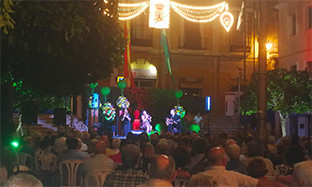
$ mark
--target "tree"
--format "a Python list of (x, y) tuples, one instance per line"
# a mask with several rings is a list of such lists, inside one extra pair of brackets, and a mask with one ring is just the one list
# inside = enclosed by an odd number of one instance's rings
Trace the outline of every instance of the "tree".
[(0, 28), (4, 34), (6, 34), (8, 33), (8, 29), (13, 29), (15, 21), (11, 18), (10, 14), (14, 13), (13, 8), (12, 10), (13, 4), (12, 0), (3, 0), (2, 2), (1, 0), (2, 7), (1, 5), (0, 12)]
[[(1, 9), (0, 19), (5, 19), (6, 22), (0, 23), (1, 31), (6, 34), (1, 35), (1, 42), (2, 46), (1, 53), (1, 100), (6, 101), (14, 96), (12, 89), (18, 97), (18, 99), (31, 100), (52, 101), (56, 98), (72, 96), (81, 93), (87, 84), (106, 78), (110, 75), (114, 67), (119, 66), (123, 59), (123, 54), (125, 43), (122, 32), (117, 19), (117, 3), (114, 1), (91, 0), (81, 1), (14, 1), (13, 5), (10, 0), (4, 0), (4, 4), (9, 2), (9, 6)], [(12, 99), (5, 104), (1, 103), (2, 107), (1, 116), (8, 116), (9, 119), (1, 119), (2, 126), (8, 126), (9, 121), (12, 121)], [(13, 27), (11, 23), (15, 23)]]
[(107, 17), (103, 13), (103, 9), (109, 8), (111, 13), (115, 11), (116, 7), (107, 7), (107, 3), (100, 1), (19, 1), (14, 5), (15, 13), (11, 16), (16, 23), (14, 30), (10, 30), (9, 34), (1, 38), (3, 49), (1, 56), (5, 72), (1, 75), (5, 75), (17, 83), (22, 83), (22, 90), (43, 95), (69, 95), (79, 93), (84, 85), (108, 77), (114, 68), (122, 62), (123, 47), (125, 43), (122, 35), (122, 31), (117, 20), (116, 12)]
[[(299, 114), (304, 113), (311, 111), (312, 95), (312, 80), (308, 72), (304, 71), (288, 71), (284, 69), (277, 69), (268, 72), (267, 77), (268, 82), (267, 87), (267, 109), (273, 109), (274, 111), (279, 113), (281, 120), (282, 135), (285, 136), (286, 134), (286, 120), (290, 114), (295, 113)], [(243, 94), (241, 101), (241, 110), (243, 115), (250, 115), (257, 112), (257, 74), (253, 74), (251, 80)]]

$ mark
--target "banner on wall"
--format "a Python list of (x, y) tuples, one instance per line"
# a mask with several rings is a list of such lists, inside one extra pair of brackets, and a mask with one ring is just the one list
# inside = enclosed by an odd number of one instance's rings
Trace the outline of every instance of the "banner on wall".
[(150, 0), (150, 6), (149, 27), (151, 27), (161, 29), (168, 29), (169, 27), (169, 23), (170, 5), (170, 0)]

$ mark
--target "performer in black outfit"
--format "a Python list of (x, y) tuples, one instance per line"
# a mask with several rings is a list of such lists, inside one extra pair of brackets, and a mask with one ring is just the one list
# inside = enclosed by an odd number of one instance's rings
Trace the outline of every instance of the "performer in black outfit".
[(121, 122), (121, 127), (123, 130), (123, 132), (124, 136), (128, 136), (126, 135), (130, 132), (131, 128), (131, 117), (127, 109), (124, 109), (124, 110), (120, 118)]
[(180, 123), (180, 118), (179, 116), (175, 114), (175, 110), (173, 108), (170, 112), (170, 114), (166, 119), (166, 123), (168, 127), (168, 132), (171, 132), (173, 134), (176, 132), (180, 132), (181, 134), (182, 129)]

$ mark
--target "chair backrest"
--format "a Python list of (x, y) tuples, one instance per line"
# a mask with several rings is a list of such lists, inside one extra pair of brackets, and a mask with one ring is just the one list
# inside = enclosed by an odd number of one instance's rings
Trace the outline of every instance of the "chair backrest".
[(93, 186), (102, 187), (104, 184), (107, 174), (111, 172), (105, 171), (95, 171), (93, 172), (87, 173), (85, 179), (84, 177), (84, 182), (85, 186)]
[(175, 178), (174, 185), (174, 187), (185, 187), (187, 184), (189, 180), (189, 178), (183, 178), (177, 177), (179, 178)]
[(18, 154), (18, 161), (20, 165), (23, 165), (33, 169), (33, 156), (30, 154), (22, 152), (21, 152), (19, 153)]
[(64, 160), (59, 164), (60, 176), (61, 182), (61, 186), (63, 186), (64, 180), (64, 174), (66, 174), (67, 178), (67, 182), (66, 186), (76, 186), (76, 182), (77, 178), (76, 179), (77, 171), (79, 166), (82, 162), (82, 160)]
[(35, 164), (36, 170), (55, 171), (57, 160), (56, 155), (55, 155), (52, 153), (48, 154), (40, 154), (35, 156)]

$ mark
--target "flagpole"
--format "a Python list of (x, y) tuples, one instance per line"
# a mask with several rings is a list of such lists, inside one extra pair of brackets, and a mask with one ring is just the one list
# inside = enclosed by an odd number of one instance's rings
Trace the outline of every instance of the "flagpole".
[[(247, 45), (246, 38), (246, 21), (247, 23), (246, 16), (246, 8), (244, 7), (243, 12), (243, 22), (244, 26), (243, 27), (243, 38), (244, 48), (244, 52), (243, 57), (244, 55), (244, 59), (243, 66), (244, 64), (243, 71), (244, 71), (243, 74), (244, 74), (243, 81), (245, 87), (246, 85), (246, 43)], [(245, 7), (246, 6), (245, 4), (245, 0), (243, 0), (244, 5)]]
[(253, 73), (255, 73), (256, 69), (256, 60), (255, 62), (256, 56), (256, 41), (255, 43), (256, 37), (256, 13), (257, 15), (256, 9), (256, 5), (255, 0), (253, 2), (253, 15), (254, 13), (253, 17), (254, 15), (253, 24)]

